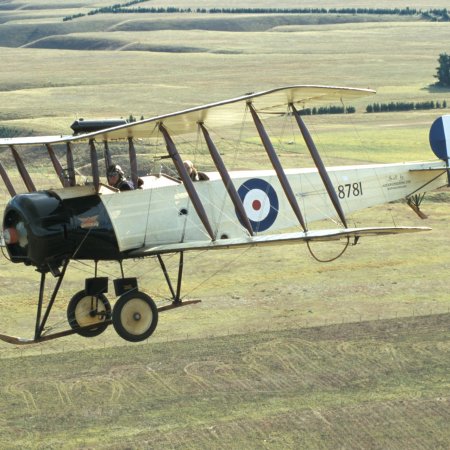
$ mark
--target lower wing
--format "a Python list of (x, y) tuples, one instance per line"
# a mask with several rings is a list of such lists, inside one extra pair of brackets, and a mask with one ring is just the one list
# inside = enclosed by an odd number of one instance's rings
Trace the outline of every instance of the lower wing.
[(315, 231), (285, 233), (268, 235), (252, 236), (228, 239), (220, 239), (213, 241), (199, 241), (165, 244), (146, 247), (130, 251), (128, 255), (131, 257), (138, 257), (149, 256), (166, 253), (174, 253), (183, 251), (198, 250), (205, 250), (222, 249), (238, 247), (247, 247), (267, 245), (279, 245), (300, 242), (322, 241), (339, 240), (345, 238), (368, 236), (378, 236), (408, 233), (431, 230), (431, 228), (425, 227), (373, 227), (369, 228), (354, 228), (314, 230)]

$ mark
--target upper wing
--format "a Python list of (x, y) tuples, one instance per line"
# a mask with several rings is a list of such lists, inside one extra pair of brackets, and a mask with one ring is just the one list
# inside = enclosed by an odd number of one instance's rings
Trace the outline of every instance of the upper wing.
[(245, 112), (245, 105), (250, 101), (258, 112), (272, 114), (286, 114), (289, 103), (297, 107), (309, 106), (326, 102), (350, 100), (368, 95), (375, 94), (374, 90), (342, 87), (303, 85), (294, 85), (248, 94), (235, 98), (192, 108), (173, 113), (142, 120), (100, 131), (79, 135), (15, 138), (0, 139), (0, 146), (35, 144), (48, 144), (96, 139), (104, 141), (133, 138), (146, 138), (150, 137), (158, 124), (163, 122), (165, 126), (169, 129), (172, 136), (197, 131), (198, 123), (204, 123), (210, 127), (225, 126), (240, 123)]
[(213, 241), (202, 241), (183, 243), (177, 243), (153, 246), (134, 250), (129, 253), (129, 257), (138, 257), (192, 250), (205, 250), (255, 246), (281, 244), (291, 244), (297, 242), (326, 241), (337, 240), (345, 238), (367, 236), (380, 236), (392, 234), (400, 234), (431, 230), (431, 228), (425, 227), (367, 227), (363, 228), (328, 229), (320, 230), (316, 230), (305, 232), (298, 232), (266, 235), (248, 236), (238, 238), (224, 239), (220, 239)]

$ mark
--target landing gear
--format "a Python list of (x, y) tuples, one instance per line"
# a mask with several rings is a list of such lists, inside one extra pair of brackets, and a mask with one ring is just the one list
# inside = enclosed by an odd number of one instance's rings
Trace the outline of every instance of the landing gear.
[[(69, 302), (67, 310), (67, 317), (70, 327), (78, 334), (85, 337), (94, 337), (99, 335), (105, 331), (108, 325), (107, 321), (111, 316), (111, 306), (108, 300), (104, 294), (92, 295), (88, 295), (84, 289), (75, 294)], [(78, 328), (98, 324), (99, 326), (87, 329), (78, 329)]]
[[(59, 265), (54, 264), (41, 267), (39, 270), (41, 277), (36, 315), (34, 339), (26, 339), (0, 334), (0, 340), (16, 345), (33, 344), (75, 334), (87, 337), (93, 337), (102, 333), (112, 323), (116, 331), (123, 339), (133, 342), (143, 341), (152, 335), (156, 328), (158, 321), (158, 313), (185, 306), (199, 303), (200, 300), (181, 301), (181, 289), (183, 269), (183, 252), (180, 252), (177, 281), (175, 287), (172, 283), (161, 255), (157, 255), (172, 298), (172, 303), (158, 308), (153, 300), (146, 294), (138, 290), (137, 278), (125, 278), (122, 270), (122, 277), (114, 280), (115, 294), (119, 297), (112, 311), (111, 306), (105, 295), (108, 291), (108, 277), (97, 277), (97, 261), (95, 261), (95, 276), (85, 280), (85, 289), (75, 294), (69, 302), (67, 310), (67, 316), (70, 328), (59, 332), (51, 332), (45, 327), (65, 275), (70, 260), (66, 259)], [(45, 300), (46, 276), (49, 272), (57, 279), (47, 304)]]
[(138, 342), (147, 339), (155, 331), (158, 321), (158, 310), (154, 301), (146, 294), (136, 290), (132, 290), (120, 296), (115, 305), (113, 311), (112, 319), (113, 325), (116, 331), (123, 339), (134, 342)]

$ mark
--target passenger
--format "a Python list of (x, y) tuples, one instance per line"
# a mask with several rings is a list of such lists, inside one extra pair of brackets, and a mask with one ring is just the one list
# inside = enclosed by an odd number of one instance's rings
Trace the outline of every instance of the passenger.
[(185, 168), (189, 175), (192, 181), (200, 181), (209, 180), (209, 177), (203, 172), (197, 171), (197, 170), (194, 165), (190, 160), (185, 160), (183, 163)]
[(189, 160), (185, 160), (183, 163), (184, 166), (188, 174), (193, 181), (196, 181), (197, 175), (197, 171), (194, 166), (192, 162)]
[(109, 185), (118, 189), (122, 191), (134, 190), (134, 186), (132, 182), (127, 180), (123, 171), (119, 165), (112, 165), (108, 167), (107, 175), (108, 183)]

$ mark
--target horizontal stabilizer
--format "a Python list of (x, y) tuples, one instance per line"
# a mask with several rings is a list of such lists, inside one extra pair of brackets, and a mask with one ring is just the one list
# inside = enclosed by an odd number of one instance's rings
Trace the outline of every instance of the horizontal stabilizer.
[(334, 229), (287, 233), (227, 239), (220, 239), (213, 241), (197, 241), (153, 246), (134, 250), (129, 253), (129, 257), (135, 257), (148, 256), (166, 253), (173, 253), (182, 251), (199, 250), (208, 250), (241, 247), (247, 247), (267, 245), (280, 245), (301, 242), (339, 240), (345, 238), (367, 236), (380, 236), (394, 234), (408, 233), (431, 230), (431, 228), (425, 227), (374, 227), (372, 228), (354, 228)]

